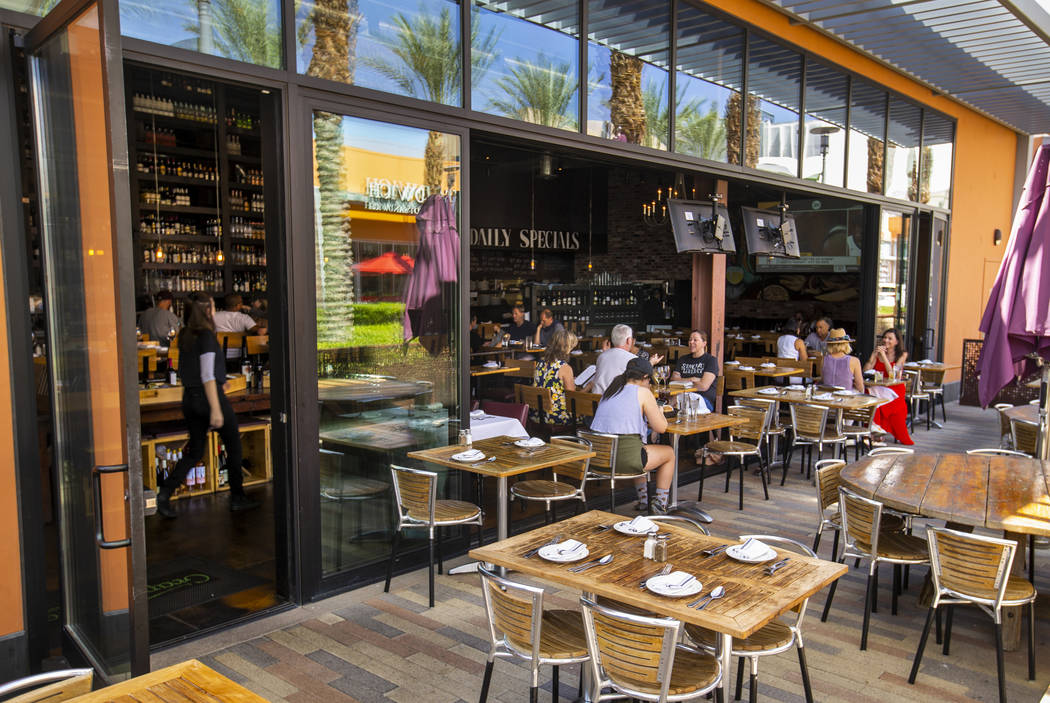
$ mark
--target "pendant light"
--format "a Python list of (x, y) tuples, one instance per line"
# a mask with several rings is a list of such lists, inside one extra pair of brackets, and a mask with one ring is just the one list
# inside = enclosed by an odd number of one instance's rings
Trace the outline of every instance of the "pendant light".
[(530, 191), (530, 229), (529, 233), (530, 239), (530, 270), (534, 272), (536, 268), (535, 253), (535, 167), (531, 170)]
[(588, 259), (587, 268), (588, 272), (593, 272), (592, 246), (593, 232), (592, 227), (593, 205), (593, 165), (589, 169), (588, 213)]

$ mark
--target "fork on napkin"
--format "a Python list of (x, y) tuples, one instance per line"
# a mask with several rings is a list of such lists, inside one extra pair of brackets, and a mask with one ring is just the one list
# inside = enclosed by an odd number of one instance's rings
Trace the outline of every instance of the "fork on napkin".
[(557, 555), (562, 556), (566, 556), (579, 551), (587, 546), (584, 543), (571, 538), (569, 539), (551, 546), (553, 547)]
[(674, 590), (683, 589), (689, 586), (695, 580), (695, 576), (687, 572), (681, 571), (674, 571), (667, 576), (667, 582), (663, 583), (662, 587), (668, 590)]

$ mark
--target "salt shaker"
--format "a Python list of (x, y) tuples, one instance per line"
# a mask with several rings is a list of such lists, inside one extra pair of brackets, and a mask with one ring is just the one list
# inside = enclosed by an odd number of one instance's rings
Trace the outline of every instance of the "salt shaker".
[(459, 432), (459, 444), (462, 446), (471, 447), (472, 443), (471, 433), (469, 429), (464, 429)]
[(643, 547), (643, 558), (652, 560), (656, 558), (657, 540), (654, 534), (649, 534), (646, 538)]

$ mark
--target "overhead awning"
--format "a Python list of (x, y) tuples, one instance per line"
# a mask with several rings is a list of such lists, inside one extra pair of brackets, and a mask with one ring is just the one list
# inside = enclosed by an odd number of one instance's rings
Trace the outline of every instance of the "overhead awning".
[(807, 24), (879, 59), (915, 79), (1026, 134), (1050, 133), (1050, 12), (1044, 0), (764, 0), (798, 21)]

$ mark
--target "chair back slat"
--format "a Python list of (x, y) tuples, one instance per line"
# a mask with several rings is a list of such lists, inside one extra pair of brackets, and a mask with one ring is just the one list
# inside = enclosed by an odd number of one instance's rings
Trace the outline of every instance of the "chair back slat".
[(932, 569), (935, 587), (948, 590), (959, 595), (994, 600), (1000, 599), (1009, 576), (1017, 545), (1014, 541), (986, 537), (940, 528), (929, 527), (927, 531), (930, 549)]
[(859, 496), (840, 486), (839, 491), (839, 497), (840, 511), (843, 529), (849, 541), (862, 543), (869, 546), (873, 551), (877, 550), (878, 531), (881, 520), (882, 504)]
[(1034, 455), (1036, 451), (1036, 447), (1038, 431), (1038, 424), (1015, 418), (1010, 420), (1013, 443), (1015, 449), (1030, 455)]
[(1001, 403), (994, 406), (998, 413), (1000, 429), (1000, 447), (1008, 449), (1007, 442), (1012, 446), (1012, 432), (1010, 419), (1004, 411), (1014, 407), (1007, 403)]
[(499, 576), (481, 566), (479, 571), (492, 642), (495, 646), (502, 640), (523, 655), (534, 659), (538, 659), (541, 634), (544, 590), (539, 587), (518, 583)]
[(797, 404), (793, 403), (789, 406), (795, 434), (799, 439), (814, 439), (823, 437), (824, 430), (828, 416), (828, 408), (822, 406)]
[(569, 405), (570, 413), (575, 417), (593, 418), (595, 412), (599, 401), (601, 400), (601, 394), (587, 392), (586, 391), (566, 391), (566, 400)]
[(615, 683), (628, 686), (639, 683), (654, 687), (660, 687), (661, 662), (665, 648), (666, 628), (633, 622), (595, 610), (593, 614), (593, 626), (599, 657), (599, 664), (609, 678)]
[(860, 426), (870, 430), (870, 427), (873, 421), (874, 415), (879, 406), (873, 405), (863, 408), (850, 408), (844, 407), (840, 410), (843, 421), (849, 420)]
[(509, 371), (503, 375), (507, 377), (527, 379), (530, 384), (534, 378), (535, 368), (535, 361), (531, 360), (508, 360), (506, 365), (517, 367), (517, 370)]
[[(554, 469), (555, 476), (567, 476), (582, 482), (586, 475), (590, 462), (589, 458), (558, 464)], [(550, 441), (551, 445), (585, 449), (591, 449), (591, 443), (587, 440), (579, 437), (567, 436), (551, 436)]]
[(944, 368), (938, 368), (920, 367), (919, 372), (922, 385), (929, 387), (942, 387), (943, 381), (946, 371)]
[(838, 490), (841, 484), (841, 471), (846, 465), (844, 461), (838, 460), (825, 460), (816, 463), (816, 487), (822, 518), (824, 510), (838, 502), (839, 498)]
[(747, 424), (731, 427), (728, 431), (731, 439), (742, 438), (759, 441), (764, 439), (765, 431), (769, 421), (770, 408), (748, 407), (736, 405), (729, 407), (726, 411), (729, 416), (747, 419)]
[(590, 443), (592, 449), (597, 455), (590, 460), (592, 466), (612, 471), (618, 446), (618, 437), (615, 435), (598, 433), (581, 430), (576, 434)]
[(741, 390), (755, 386), (755, 371), (740, 371), (729, 368), (725, 369), (725, 388), (730, 391), (735, 390)]
[(515, 398), (515, 402), (526, 404), (532, 410), (540, 412), (551, 412), (553, 401), (550, 388), (534, 386), (527, 386), (519, 384), (514, 384)]
[(436, 473), (394, 466), (391, 468), (397, 503), (400, 511), (404, 514), (412, 513), (414, 517), (420, 519), (424, 516), (433, 517), (434, 502), (436, 497), (436, 487), (437, 477)]

